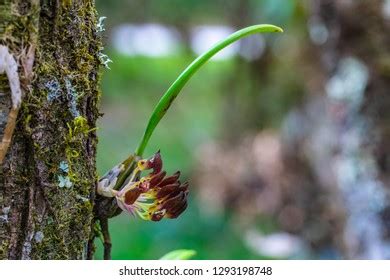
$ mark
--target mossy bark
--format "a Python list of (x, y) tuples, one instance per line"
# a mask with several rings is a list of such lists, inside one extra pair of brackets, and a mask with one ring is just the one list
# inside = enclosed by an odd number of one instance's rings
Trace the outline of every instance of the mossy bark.
[[(0, 44), (7, 46), (19, 63), (19, 74), (23, 88), (24, 96), (11, 144), (0, 172), (0, 259), (81, 259), (86, 258), (93, 220), (93, 204), (97, 179), (95, 164), (95, 157), (97, 141), (94, 128), (96, 120), (99, 115), (98, 107), (99, 95), (99, 73), (101, 42), (97, 27), (97, 16), (93, 0), (78, 1), (66, 0), (0, 0)], [(0, 74), (0, 128), (1, 138), (11, 102), (7, 78)], [(32, 71), (28, 69), (33, 57), (35, 57)]]
[(328, 34), (318, 48), (324, 73), (325, 79), (321, 87), (326, 89), (327, 114), (333, 133), (334, 143), (329, 156), (338, 187), (345, 209), (346, 217), (343, 240), (338, 247), (344, 258), (357, 259), (390, 259), (390, 205), (389, 190), (390, 150), (389, 146), (390, 136), (389, 130), (390, 116), (389, 110), (390, 100), (389, 92), (390, 84), (390, 18), (383, 1), (379, 0), (365, 1), (317, 0), (312, 2), (312, 18)]

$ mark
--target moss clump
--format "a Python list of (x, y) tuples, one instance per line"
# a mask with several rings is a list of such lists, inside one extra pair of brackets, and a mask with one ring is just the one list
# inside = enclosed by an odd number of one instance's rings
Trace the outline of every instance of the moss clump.
[(9, 241), (7, 240), (2, 240), (1, 244), (0, 245), (0, 259), (7, 259), (7, 254), (9, 245)]
[[(77, 162), (80, 157), (80, 146), (82, 146), (84, 140), (85, 140), (89, 133), (94, 132), (95, 128), (90, 129), (86, 118), (81, 116), (77, 116), (71, 123), (67, 123), (68, 128), (68, 132), (65, 139), (66, 146), (65, 151), (66, 156), (68, 165), (68, 175), (72, 182), (76, 183), (83, 179), (77, 177), (77, 172), (74, 172), (75, 168), (74, 165), (77, 166)], [(83, 158), (80, 159), (83, 160)]]

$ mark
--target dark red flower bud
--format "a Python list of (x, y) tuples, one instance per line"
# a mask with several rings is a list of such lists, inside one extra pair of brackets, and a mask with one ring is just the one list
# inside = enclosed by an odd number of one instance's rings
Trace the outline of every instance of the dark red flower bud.
[(176, 218), (187, 208), (188, 182), (183, 184), (179, 181), (180, 173), (179, 171), (170, 176), (166, 177), (166, 172), (162, 170), (162, 162), (160, 153), (158, 151), (154, 156), (147, 160), (140, 160), (138, 163), (138, 170), (154, 169), (151, 173), (142, 178), (136, 182), (131, 182), (118, 192), (116, 196), (118, 204), (122, 209), (131, 213), (136, 213), (142, 218), (146, 220), (158, 221), (164, 218)]

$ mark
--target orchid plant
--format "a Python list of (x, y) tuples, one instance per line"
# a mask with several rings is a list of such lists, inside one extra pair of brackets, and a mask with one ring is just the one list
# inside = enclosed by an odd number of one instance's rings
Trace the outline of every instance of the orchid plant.
[[(129, 156), (126, 160), (115, 166), (102, 177), (100, 179), (98, 183), (97, 192), (100, 196), (115, 199), (114, 210), (106, 214), (106, 219), (118, 214), (118, 208), (133, 215), (137, 215), (144, 220), (159, 221), (164, 218), (176, 218), (187, 208), (188, 183), (181, 183), (179, 179), (181, 172), (177, 172), (172, 175), (167, 177), (165, 171), (163, 171), (163, 162), (159, 151), (148, 159), (143, 159), (143, 154), (152, 135), (157, 125), (162, 119), (181, 90), (190, 79), (207, 61), (224, 48), (246, 36), (257, 33), (283, 32), (282, 28), (272, 25), (264, 24), (247, 27), (232, 34), (198, 57), (184, 70), (163, 95), (154, 109), (149, 120), (142, 138), (135, 152)], [(141, 176), (143, 171), (150, 170), (149, 174)], [(100, 204), (104, 205), (114, 206), (112, 204)]]

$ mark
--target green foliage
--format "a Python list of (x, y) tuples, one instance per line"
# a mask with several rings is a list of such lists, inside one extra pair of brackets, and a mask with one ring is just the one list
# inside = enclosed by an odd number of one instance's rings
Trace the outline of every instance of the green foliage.
[(192, 250), (182, 249), (178, 249), (180, 250), (175, 250), (168, 253), (159, 259), (162, 260), (186, 260), (190, 259), (194, 256), (196, 255), (196, 251)]

